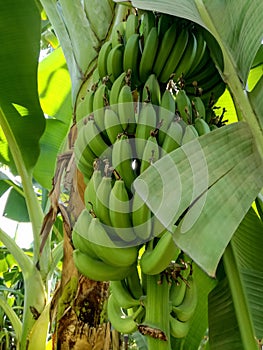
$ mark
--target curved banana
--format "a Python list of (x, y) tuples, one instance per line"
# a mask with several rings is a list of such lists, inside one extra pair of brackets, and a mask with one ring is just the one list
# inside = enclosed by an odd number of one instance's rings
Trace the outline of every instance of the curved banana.
[(119, 44), (115, 46), (110, 50), (110, 51), (107, 58), (107, 73), (111, 82), (114, 82), (123, 71), (123, 60), (124, 46), (123, 44)]
[(88, 181), (93, 171), (93, 163), (96, 157), (96, 156), (92, 151), (86, 141), (85, 136), (85, 126), (84, 126), (78, 131), (78, 135), (74, 145), (74, 150), (76, 166), (80, 170), (84, 177), (85, 181)]
[(192, 106), (190, 98), (187, 95), (185, 90), (181, 89), (177, 91), (176, 96), (176, 101), (177, 109), (181, 117), (184, 121), (186, 124), (190, 124), (192, 121)]
[(150, 102), (155, 106), (159, 106), (161, 101), (161, 91), (159, 83), (157, 78), (155, 74), (150, 74), (145, 83), (144, 86), (142, 94), (142, 101), (145, 102)]
[(84, 200), (86, 208), (88, 208), (93, 209), (96, 213), (96, 203), (97, 189), (102, 179), (102, 175), (100, 170), (96, 168), (95, 168), (91, 177), (86, 187), (84, 194)]
[(98, 63), (97, 61), (98, 72), (100, 79), (102, 79), (107, 76), (107, 60), (109, 53), (110, 52), (112, 48), (112, 44), (111, 41), (106, 41), (101, 47), (101, 48), (98, 55)]
[(77, 105), (76, 110), (76, 122), (78, 123), (84, 118), (89, 116), (93, 111), (93, 100), (95, 92), (95, 86), (94, 88), (87, 91), (84, 97), (80, 101)]
[(142, 285), (141, 284), (141, 280), (138, 271), (138, 267), (135, 263), (132, 268), (133, 271), (125, 278), (126, 284), (128, 289), (130, 293), (133, 297), (135, 299), (139, 299), (142, 297), (143, 293)]
[(133, 155), (133, 153), (130, 141), (127, 135), (123, 134), (118, 137), (116, 142), (113, 144), (112, 151), (112, 165), (119, 175), (124, 181), (127, 188), (129, 192), (131, 190), (131, 186), (136, 177), (136, 175), (132, 167)]
[(119, 75), (119, 76), (113, 83), (111, 88), (110, 97), (110, 106), (117, 114), (118, 110), (118, 100), (120, 92), (122, 88), (126, 83), (127, 74), (128, 73), (124, 72)]
[(118, 247), (114, 241), (116, 239), (109, 233), (108, 235), (108, 227), (104, 226), (98, 218), (92, 218), (88, 228), (87, 237), (91, 244), (93, 251), (97, 254), (98, 258), (107, 264), (117, 267), (129, 267), (137, 261), (138, 250), (136, 246), (128, 246)]
[(119, 95), (118, 102), (118, 113), (120, 121), (121, 124), (124, 131), (128, 134), (134, 134), (136, 127), (135, 112), (134, 105), (133, 94), (131, 90), (131, 86), (125, 85), (121, 88)]
[(128, 70), (131, 70), (131, 81), (136, 85), (140, 84), (139, 83), (139, 75), (138, 68), (141, 56), (139, 44), (140, 35), (136, 33), (137, 34), (132, 34), (129, 38), (125, 46), (123, 58), (123, 68), (125, 72), (128, 72)]
[(169, 89), (166, 89), (163, 94), (161, 100), (161, 102), (159, 110), (159, 124), (160, 124), (158, 133), (157, 137), (158, 143), (161, 147), (163, 143), (166, 136), (167, 131), (171, 124), (171, 123), (175, 116), (176, 106), (175, 98)]
[(80, 273), (89, 278), (96, 281), (102, 281), (119, 280), (123, 279), (131, 273), (131, 266), (127, 267), (123, 267), (119, 266), (117, 269), (116, 266), (107, 264), (100, 260), (92, 258), (88, 255), (81, 252), (77, 249), (78, 250), (73, 251), (73, 257), (74, 263)]
[(179, 78), (183, 77), (182, 78), (186, 77), (194, 61), (196, 56), (197, 46), (197, 40), (193, 32), (191, 32), (190, 31), (187, 45), (181, 58), (179, 63), (174, 72), (174, 78), (173, 78), (176, 82)]
[(205, 120), (201, 118), (196, 118), (195, 121), (195, 125), (194, 123), (195, 128), (197, 131), (199, 136), (205, 135), (206, 134), (210, 132), (211, 131), (209, 126)]
[(107, 309), (108, 317), (114, 329), (121, 333), (125, 334), (129, 334), (134, 333), (137, 329), (137, 324), (134, 320), (132, 316), (130, 315), (125, 314), (121, 307), (119, 306), (118, 302), (114, 296), (115, 295), (111, 294), (108, 299), (107, 305)]
[(109, 139), (112, 145), (117, 140), (117, 136), (122, 133), (123, 133), (123, 129), (120, 123), (119, 117), (118, 116), (116, 112), (110, 107), (105, 109), (105, 118), (104, 123), (106, 132)]
[(158, 19), (158, 25), (157, 23), (158, 33), (159, 37), (164, 37), (165, 34), (169, 29), (175, 22), (175, 18), (174, 16), (162, 13), (161, 13)]
[(114, 47), (120, 44), (124, 44), (125, 37), (126, 25), (126, 21), (122, 21), (118, 23), (114, 26), (114, 27), (112, 31), (111, 37), (112, 47)]
[(193, 125), (187, 125), (185, 129), (185, 130), (182, 140), (182, 145), (186, 144), (186, 143), (191, 141), (195, 139), (199, 136), (197, 131)]
[(131, 13), (128, 17), (126, 21), (126, 25), (125, 36), (126, 46), (129, 39), (133, 34), (137, 34), (138, 33), (139, 25), (139, 19), (137, 14)]
[(123, 241), (128, 242), (133, 242), (136, 238), (133, 230), (130, 211), (130, 205), (129, 196), (127, 191), (123, 180), (119, 179), (120, 180), (116, 180), (110, 194), (109, 199), (109, 212), (111, 223), (116, 233)]
[(97, 89), (94, 95), (93, 102), (93, 117), (96, 124), (99, 129), (99, 130), (103, 132), (105, 128), (104, 122), (104, 118), (105, 108), (108, 104), (109, 98), (109, 92), (107, 86), (103, 82)]
[(169, 318), (170, 330), (170, 334), (175, 338), (180, 339), (186, 337), (187, 333), (188, 334), (190, 327), (190, 321), (184, 322), (181, 321), (174, 317), (170, 314)]
[(161, 73), (158, 78), (160, 82), (165, 83), (167, 83), (171, 76), (175, 71), (178, 64), (180, 60), (183, 55), (188, 43), (189, 34), (187, 30), (183, 28), (177, 38), (173, 48), (170, 53), (165, 65), (162, 70)]
[(150, 74), (152, 73), (153, 66), (155, 61), (155, 57), (157, 52), (159, 40), (158, 36), (158, 32), (156, 27), (152, 27), (146, 39), (142, 53), (141, 59), (139, 67), (139, 74), (140, 80), (141, 82), (145, 82)]
[(112, 181), (111, 177), (105, 176), (103, 176), (101, 181), (97, 189), (96, 196), (96, 202), (95, 206), (96, 210), (95, 215), (100, 219), (102, 223), (106, 225), (111, 226), (111, 223), (109, 211), (109, 199), (112, 187)]
[(86, 144), (91, 150), (95, 155), (97, 158), (106, 159), (110, 159), (111, 155), (111, 149), (105, 142), (94, 120), (93, 119), (89, 119), (86, 124), (82, 127), (84, 134), (84, 136)]
[(143, 201), (136, 191), (133, 196), (132, 205), (132, 226), (138, 241), (141, 243), (147, 242), (150, 239), (152, 230), (152, 221), (153, 223), (152, 213), (148, 206)]
[(115, 299), (120, 307), (126, 309), (140, 305), (140, 300), (133, 297), (127, 287), (125, 280), (120, 280), (116, 281), (110, 281), (110, 286), (109, 286), (111, 294), (113, 294)]
[(182, 303), (185, 296), (187, 285), (187, 279), (189, 275), (190, 271), (190, 265), (187, 265), (185, 269), (180, 271), (180, 276), (178, 276), (177, 280), (172, 280), (172, 284), (170, 288), (170, 301), (173, 307), (174, 306), (178, 306)]
[(138, 159), (142, 159), (143, 154), (146, 142), (152, 130), (156, 129), (157, 119), (156, 111), (155, 109), (151, 103), (144, 103), (138, 117), (138, 119), (135, 136), (135, 142), (137, 157)]
[(191, 66), (189, 70), (188, 69), (187, 77), (188, 75), (190, 76), (198, 67), (203, 58), (206, 51), (206, 42), (204, 39), (202, 32), (197, 28), (198, 29), (194, 30), (194, 34), (196, 38), (197, 42), (197, 45), (195, 57)]
[(151, 30), (155, 25), (156, 21), (156, 18), (153, 12), (151, 11), (144, 11), (142, 15), (141, 28), (142, 37), (144, 42), (145, 43), (148, 36)]
[(192, 318), (194, 314), (197, 305), (198, 299), (197, 289), (195, 279), (194, 281), (193, 275), (190, 275), (187, 280), (188, 284), (183, 301), (180, 305), (172, 307), (172, 310), (176, 315), (179, 321), (186, 322)]
[(179, 119), (174, 119), (171, 123), (167, 131), (162, 144), (162, 157), (166, 154), (171, 152), (181, 146), (184, 131), (180, 121)]
[(141, 269), (144, 274), (153, 275), (160, 273), (165, 270), (172, 260), (176, 260), (179, 255), (181, 251), (175, 244), (173, 240), (172, 234), (167, 230), (159, 239), (156, 245), (152, 250), (146, 249), (141, 258), (140, 263)]
[(146, 142), (142, 158), (141, 160), (140, 173), (144, 172), (148, 167), (159, 159), (159, 148), (158, 143), (156, 137), (156, 135), (150, 135)]
[(205, 120), (206, 118), (206, 109), (203, 101), (200, 96), (194, 96), (192, 99), (191, 97), (193, 109), (194, 116), (195, 114), (195, 119), (197, 118), (201, 118)]
[[(163, 37), (159, 45), (157, 54), (153, 68), (153, 72), (155, 73), (158, 78), (160, 74), (165, 65), (166, 62), (169, 56), (171, 51), (175, 44), (177, 36), (177, 24), (173, 23), (165, 32), (164, 34), (160, 34), (161, 30), (159, 30), (159, 37)], [(159, 25), (161, 19), (160, 17), (158, 24)]]
[(84, 209), (79, 216), (73, 228), (72, 233), (72, 242), (75, 249), (79, 249), (81, 252), (89, 255), (94, 258), (97, 258), (97, 256), (93, 250), (87, 238), (88, 227), (89, 227), (92, 218), (88, 210)]

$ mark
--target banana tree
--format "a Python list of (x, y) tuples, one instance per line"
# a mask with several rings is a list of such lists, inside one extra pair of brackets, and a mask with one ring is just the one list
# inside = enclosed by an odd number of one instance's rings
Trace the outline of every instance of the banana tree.
[[(255, 64), (256, 68), (249, 73), (262, 39), (262, 3), (258, 0), (249, 2), (217, 1), (211, 4), (207, 1), (148, 1), (136, 0), (131, 2), (134, 7), (168, 13), (197, 23), (204, 28), (215, 63), (227, 85), (231, 96), (220, 102), (230, 105), (239, 122), (210, 135), (205, 136), (189, 144), (185, 154), (194, 157), (196, 148), (201, 150), (200, 162), (195, 166), (204, 166), (202, 174), (207, 180), (204, 186), (199, 184), (192, 170), (184, 167), (180, 149), (170, 154), (170, 158), (164, 157), (135, 181), (136, 190), (158, 218), (173, 234), (176, 244), (194, 260), (198, 283), (198, 304), (189, 333), (183, 341), (176, 341), (172, 348), (196, 349), (200, 346), (213, 349), (222, 348), (256, 349), (263, 336), (261, 317), (263, 302), (261, 292), (263, 279), (260, 249), (262, 237), (262, 197), (258, 195), (262, 187), (262, 58)], [(21, 349), (32, 348), (45, 349), (48, 322), (49, 298), (50, 291), (48, 281), (56, 263), (61, 257), (61, 251), (57, 249), (51, 253), (51, 243), (48, 235), (58, 213), (62, 216), (64, 223), (64, 261), (60, 305), (58, 314), (59, 324), (54, 342), (60, 343), (65, 331), (70, 330), (70, 323), (65, 327), (63, 315), (72, 316), (64, 312), (71, 304), (79, 290), (84, 294), (84, 288), (78, 288), (79, 279), (71, 258), (70, 227), (82, 209), (78, 191), (82, 197), (85, 186), (79, 173), (70, 173), (69, 209), (73, 214), (71, 218), (59, 201), (61, 180), (70, 163), (70, 150), (75, 138), (75, 128), (68, 129), (76, 119), (76, 106), (93, 83), (99, 49), (110, 36), (113, 26), (124, 18), (130, 7), (125, 4), (117, 4), (111, 1), (59, 1), (41, 0), (41, 4), (33, 1), (21, 1), (1, 5), (2, 31), (0, 115), (1, 133), (1, 162), (8, 165), (21, 176), (24, 195), (34, 235), (34, 249), (33, 260), (29, 258), (2, 229), (0, 239), (15, 258), (22, 270), (25, 282), (25, 299), (23, 324), (18, 324), (17, 336), (21, 341)], [(40, 37), (40, 16), (42, 5), (53, 27), (61, 45), (47, 60), (40, 64), (38, 74), (39, 84), (37, 90), (37, 72)], [(34, 178), (47, 190), (51, 190), (50, 201), (46, 211), (42, 210), (33, 188)], [(184, 219), (175, 230), (173, 224), (185, 211)], [(135, 334), (138, 344), (145, 346), (140, 334)], [(173, 208), (175, 201), (180, 209), (170, 212), (166, 208)], [(92, 287), (106, 288), (105, 284), (97, 282)], [(107, 333), (99, 338), (102, 343), (108, 341)], [(253, 88), (245, 94), (245, 88), (250, 81)], [(186, 190), (178, 194), (176, 182)], [(259, 216), (251, 205), (255, 198)], [(219, 135), (221, 140), (220, 148), (214, 143)], [(163, 191), (171, 195), (162, 200)], [(178, 178), (167, 176), (172, 173), (178, 173)], [(60, 152), (64, 155), (58, 159), (56, 168), (56, 158)], [(80, 203), (77, 209), (73, 210), (75, 202)], [(91, 287), (87, 282), (79, 286)], [(76, 327), (76, 319), (69, 319)], [(40, 327), (43, 338), (38, 337)], [(170, 169), (171, 159), (175, 167)], [(234, 140), (230, 147), (228, 139)], [(66, 270), (73, 274), (72, 280)], [(71, 92), (69, 85), (69, 75), (71, 80)], [(152, 194), (146, 198), (146, 191)], [(103, 312), (97, 304), (99, 313)], [(251, 15), (254, 19), (251, 27)], [(66, 64), (61, 49), (66, 59)]]

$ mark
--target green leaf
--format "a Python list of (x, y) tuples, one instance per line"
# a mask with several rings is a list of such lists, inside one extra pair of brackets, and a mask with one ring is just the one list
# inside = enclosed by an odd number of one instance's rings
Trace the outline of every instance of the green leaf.
[(58, 48), (45, 58), (40, 64), (38, 74), (39, 79), (38, 81), (40, 101), (44, 113), (50, 117), (46, 121), (46, 129), (40, 141), (40, 146), (41, 150), (40, 155), (34, 170), (34, 177), (44, 188), (51, 189), (52, 185), (52, 179), (54, 175), (57, 158), (68, 132), (72, 119), (71, 88), (71, 82), (64, 55), (61, 48)]
[(245, 350), (242, 345), (240, 333), (235, 315), (233, 303), (230, 290), (228, 283), (227, 278), (224, 278), (211, 293), (209, 296), (209, 340), (210, 346), (212, 350), (222, 350), (220, 349), (229, 350)]
[[(214, 276), (217, 265), (229, 241), (255, 198), (263, 185), (262, 173), (262, 163), (254, 147), (253, 139), (245, 123), (239, 122), (221, 128), (186, 144), (157, 161), (137, 178), (134, 183), (135, 189), (165, 227), (174, 233), (174, 238), (177, 245), (185, 252), (203, 269), (210, 275)], [(182, 219), (175, 229), (178, 219)]]
[(22, 158), (25, 165), (28, 170), (33, 168), (39, 155), (39, 140), (44, 130), (45, 122), (39, 102), (37, 88), (37, 70), (40, 42), (40, 16), (34, 0), (23, 0), (19, 2), (12, 0), (8, 2), (1, 2), (0, 7), (1, 16), (0, 31), (1, 50), (0, 57), (0, 68), (1, 72), (0, 81), (0, 123), (14, 158), (18, 163), (18, 158)]
[(0, 198), (8, 190), (10, 190), (7, 197), (3, 212), (3, 216), (10, 219), (20, 222), (30, 222), (25, 199), (22, 187), (22, 185), (5, 174), (0, 171)]
[(258, 118), (258, 121), (261, 127), (262, 130), (263, 128), (263, 77), (262, 75), (259, 81), (258, 81), (256, 85), (251, 92), (248, 93), (249, 99), (252, 106)]

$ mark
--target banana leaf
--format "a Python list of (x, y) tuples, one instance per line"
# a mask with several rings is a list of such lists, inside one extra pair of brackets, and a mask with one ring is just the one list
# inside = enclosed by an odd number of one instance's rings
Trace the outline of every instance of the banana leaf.
[[(37, 73), (38, 59), (40, 47), (40, 16), (34, 0), (24, 0), (18, 1), (12, 0), (8, 2), (2, 1), (0, 5), (0, 12), (1, 16), (0, 25), (0, 38), (1, 42), (0, 65), (0, 124), (12, 153), (14, 159), (17, 167), (22, 166), (31, 171), (35, 164), (39, 155), (40, 150), (39, 145), (39, 140), (45, 128), (45, 120), (39, 102), (37, 88)], [(2, 159), (10, 160), (4, 153)], [(6, 152), (6, 147), (1, 149)]]

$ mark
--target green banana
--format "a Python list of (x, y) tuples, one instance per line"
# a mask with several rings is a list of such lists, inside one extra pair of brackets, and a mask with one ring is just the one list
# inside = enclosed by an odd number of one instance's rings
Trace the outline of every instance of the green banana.
[(93, 249), (91, 242), (90, 242), (77, 231), (78, 230), (73, 229), (72, 234), (72, 241), (74, 248), (79, 250), (82, 253), (89, 256), (94, 259), (98, 259), (98, 257), (94, 250)]
[(142, 158), (141, 160), (140, 173), (144, 172), (148, 167), (159, 159), (159, 148), (158, 143), (156, 137), (156, 135), (152, 134), (151, 134), (147, 140), (145, 146)]
[(186, 29), (182, 29), (177, 38), (173, 48), (170, 53), (165, 65), (162, 70), (161, 73), (158, 78), (160, 82), (165, 83), (167, 83), (171, 76), (175, 71), (178, 64), (180, 60), (183, 55), (188, 43), (189, 34), (187, 30)]
[(187, 333), (188, 334), (190, 327), (190, 321), (185, 322), (181, 322), (181, 321), (174, 317), (170, 314), (169, 318), (170, 330), (170, 334), (175, 338), (180, 339), (186, 337)]
[[(177, 35), (177, 25), (178, 24), (174, 23), (170, 26), (170, 28), (166, 30), (164, 34), (159, 34), (159, 37), (163, 37), (159, 45), (157, 54), (153, 68), (153, 71), (158, 78), (161, 73), (162, 69), (163, 69), (172, 49), (174, 46), (176, 41)], [(161, 20), (159, 20), (158, 25), (160, 21)]]
[(191, 98), (192, 102), (193, 112), (195, 116), (195, 120), (197, 118), (206, 119), (206, 109), (203, 101), (200, 96), (193, 96), (195, 97)]
[(101, 48), (98, 55), (98, 63), (97, 61), (98, 73), (101, 80), (107, 76), (107, 60), (109, 53), (110, 52), (112, 48), (112, 44), (111, 41), (106, 41), (101, 47)]
[(192, 106), (190, 98), (187, 95), (185, 90), (181, 89), (177, 91), (176, 96), (176, 101), (177, 109), (181, 117), (187, 125), (188, 124), (192, 122)]
[(164, 38), (164, 37), (166, 33), (169, 29), (175, 22), (175, 17), (167, 14), (163, 14), (163, 13), (159, 15), (157, 27), (158, 29), (158, 33), (159, 37)]
[(194, 123), (195, 128), (197, 131), (199, 136), (205, 135), (206, 134), (210, 132), (211, 131), (209, 126), (205, 120), (200, 118), (196, 118), (195, 121), (195, 125)]
[(144, 103), (138, 117), (138, 119), (135, 136), (135, 142), (137, 158), (142, 159), (143, 154), (144, 150), (147, 140), (150, 135), (151, 131), (155, 129), (157, 124), (157, 118), (156, 111), (154, 107), (151, 103)]
[(105, 107), (108, 105), (109, 101), (109, 91), (106, 85), (107, 84), (102, 83), (97, 89), (94, 95), (93, 102), (93, 114), (94, 120), (99, 130), (103, 132), (105, 130), (104, 119)]
[(110, 208), (109, 212), (111, 223), (115, 230), (117, 234), (123, 241), (128, 242), (133, 242), (136, 238), (133, 229), (131, 220), (130, 209), (130, 205), (129, 196), (127, 191), (123, 180), (119, 179), (120, 180), (116, 180), (110, 194), (109, 199), (109, 208)]
[(85, 134), (85, 126), (84, 126), (78, 131), (78, 135), (76, 140), (74, 146), (75, 161), (78, 168), (82, 173), (84, 177), (84, 179), (89, 179), (93, 171), (93, 163), (96, 157), (96, 156), (92, 151), (86, 141)]
[(175, 116), (176, 106), (175, 98), (169, 89), (166, 89), (163, 93), (159, 110), (159, 129), (157, 137), (159, 146), (160, 145), (161, 147), (163, 143), (167, 133), (169, 127), (170, 127), (171, 123)]
[(134, 299), (139, 299), (142, 297), (143, 293), (140, 277), (138, 271), (138, 267), (135, 263), (132, 267), (133, 270), (125, 279), (128, 290)]
[(151, 102), (153, 105), (158, 106), (160, 105), (161, 99), (161, 91), (159, 83), (157, 78), (155, 74), (151, 74), (147, 79), (144, 85), (143, 91), (142, 94), (142, 101), (145, 102)]
[(131, 13), (128, 17), (126, 21), (126, 25), (125, 36), (126, 46), (129, 39), (133, 34), (137, 34), (139, 29), (139, 22), (138, 15)]
[(73, 260), (75, 265), (81, 274), (93, 280), (98, 281), (102, 281), (119, 280), (123, 279), (131, 273), (131, 266), (127, 267), (123, 267), (119, 266), (117, 269), (116, 266), (107, 264), (100, 260), (92, 258), (87, 254), (82, 253), (78, 249), (73, 252)]
[[(213, 62), (210, 55), (210, 52), (207, 45), (206, 45), (204, 54), (203, 55), (200, 61), (197, 66), (193, 69), (191, 68), (189, 72), (188, 71), (188, 76), (186, 80), (186, 84), (187, 83), (194, 81), (196, 79), (192, 79), (197, 75), (202, 74), (202, 72), (206, 70), (208, 66), (210, 66)], [(194, 63), (192, 67), (195, 65)]]
[(114, 47), (120, 44), (124, 44), (125, 35), (126, 27), (126, 21), (122, 21), (118, 23), (114, 26), (114, 27), (112, 31), (111, 39), (112, 45), (112, 47)]
[(120, 307), (126, 309), (140, 305), (140, 300), (133, 297), (128, 289), (125, 279), (121, 280), (115, 281), (110, 281), (110, 286), (109, 286), (111, 294), (113, 294), (115, 299)]
[(73, 228), (72, 233), (72, 242), (75, 249), (79, 249), (82, 253), (89, 254), (91, 257), (96, 258), (97, 256), (91, 247), (90, 243), (89, 242), (86, 237), (87, 237), (87, 233), (89, 225), (91, 222), (92, 217), (88, 211), (87, 209), (84, 209), (79, 216)]
[(128, 73), (124, 72), (119, 75), (119, 76), (113, 83), (111, 88), (110, 97), (110, 106), (117, 114), (118, 110), (118, 100), (120, 92), (122, 88), (126, 83), (127, 74)]
[(150, 275), (154, 275), (160, 273), (166, 269), (172, 260), (176, 260), (179, 255), (181, 251), (174, 243), (172, 234), (167, 230), (159, 239), (156, 245), (152, 250), (146, 249), (141, 258), (140, 263), (141, 269), (144, 274)]
[(148, 206), (143, 201), (136, 191), (133, 196), (132, 207), (132, 226), (138, 241), (142, 243), (146, 242), (150, 239), (152, 230), (152, 221), (153, 223), (152, 213)]
[(106, 159), (110, 159), (111, 155), (111, 149), (105, 142), (100, 133), (94, 120), (93, 119), (89, 119), (86, 124), (82, 127), (84, 134), (84, 136), (86, 144), (91, 150), (95, 155), (97, 158)]
[(158, 38), (158, 32), (156, 27), (152, 27), (152, 28), (148, 35), (144, 44), (144, 46), (139, 67), (139, 74), (140, 80), (141, 82), (145, 82), (150, 74), (152, 73), (153, 66), (155, 61), (155, 57), (157, 52), (159, 39)]
[(151, 11), (144, 11), (142, 15), (142, 19), (141, 23), (140, 32), (142, 36), (144, 43), (145, 43), (148, 36), (152, 28), (155, 26), (156, 18), (153, 12)]
[(195, 31), (194, 29), (194, 34), (196, 38), (197, 42), (197, 45), (195, 57), (193, 62), (189, 70), (187, 75), (189, 75), (190, 76), (198, 67), (203, 58), (206, 51), (206, 41), (205, 41), (201, 31), (198, 27)]
[(77, 105), (76, 110), (76, 122), (78, 123), (84, 119), (82, 118), (84, 118), (90, 115), (93, 111), (93, 100), (95, 92), (95, 87), (93, 87), (93, 88), (87, 91), (84, 96)]
[(197, 131), (193, 125), (187, 125), (185, 129), (185, 130), (182, 140), (182, 145), (183, 145), (195, 139), (199, 136)]
[(138, 251), (136, 246), (122, 247), (117, 246), (114, 241), (116, 237), (112, 237), (111, 233), (107, 234), (108, 228), (104, 226), (98, 218), (92, 218), (88, 228), (87, 234), (87, 238), (91, 243), (93, 251), (97, 254), (98, 258), (104, 262), (104, 263), (118, 267), (128, 267), (135, 263), (137, 260)]
[(184, 78), (188, 73), (195, 59), (197, 48), (197, 40), (193, 32), (191, 32), (190, 31), (187, 45), (181, 58), (179, 63), (174, 72), (175, 73), (173, 78), (176, 82), (180, 77)]
[(121, 307), (119, 305), (117, 299), (113, 296), (115, 295), (111, 294), (108, 299), (107, 306), (107, 311), (108, 317), (114, 329), (121, 333), (125, 334), (129, 334), (134, 333), (137, 329), (137, 324), (134, 320), (132, 316), (130, 315), (125, 314)]
[(162, 157), (166, 154), (171, 152), (181, 146), (183, 135), (184, 130), (183, 129), (182, 124), (178, 118), (175, 118), (171, 123), (167, 131), (162, 144)]
[(128, 70), (131, 70), (131, 81), (136, 85), (140, 84), (139, 83), (139, 75), (138, 68), (141, 56), (139, 44), (139, 38), (140, 40), (139, 34), (132, 34), (129, 38), (125, 46), (123, 58), (123, 67), (124, 71), (128, 72)]
[(136, 127), (135, 112), (134, 105), (133, 94), (131, 90), (131, 86), (125, 85), (121, 88), (119, 95), (118, 102), (118, 113), (120, 121), (121, 124), (124, 131), (128, 134), (134, 134)]
[(136, 175), (132, 167), (133, 155), (131, 144), (129, 138), (124, 134), (119, 137), (118, 136), (117, 141), (113, 144), (112, 151), (112, 165), (113, 167), (122, 179), (124, 180), (126, 187), (129, 191), (131, 190), (131, 186), (136, 176)]
[(112, 181), (111, 177), (105, 176), (103, 176), (101, 181), (97, 189), (96, 198), (96, 202), (95, 206), (96, 210), (95, 215), (100, 219), (102, 223), (106, 225), (111, 226), (111, 223), (109, 211), (109, 199), (112, 187)]
[(179, 321), (186, 322), (192, 318), (194, 314), (197, 305), (198, 299), (197, 288), (196, 283), (193, 277), (193, 275), (190, 275), (187, 280), (188, 285), (186, 289), (185, 295), (183, 301), (180, 305), (172, 307), (172, 310), (176, 315)]
[(112, 48), (108, 55), (107, 62), (107, 71), (110, 81), (113, 83), (123, 71), (123, 62), (124, 46), (123, 44), (119, 44), (116, 46), (112, 47)]
[(118, 116), (116, 112), (110, 107), (105, 109), (105, 118), (104, 123), (106, 132), (109, 139), (112, 145), (116, 140), (118, 135), (122, 133), (123, 133), (123, 129), (120, 123), (120, 121)]
[[(172, 306), (178, 306), (182, 303), (185, 296), (185, 294), (187, 286), (187, 279), (189, 275), (190, 271), (190, 265), (187, 265), (185, 269), (180, 271), (180, 276), (178, 276), (177, 280), (172, 280), (172, 284), (170, 288), (170, 299)], [(181, 276), (182, 278), (179, 277)]]
[(102, 175), (100, 170), (97, 168), (95, 168), (91, 177), (86, 187), (84, 194), (84, 201), (86, 208), (92, 206), (91, 209), (95, 211), (96, 214), (96, 203), (97, 189), (102, 179)]

